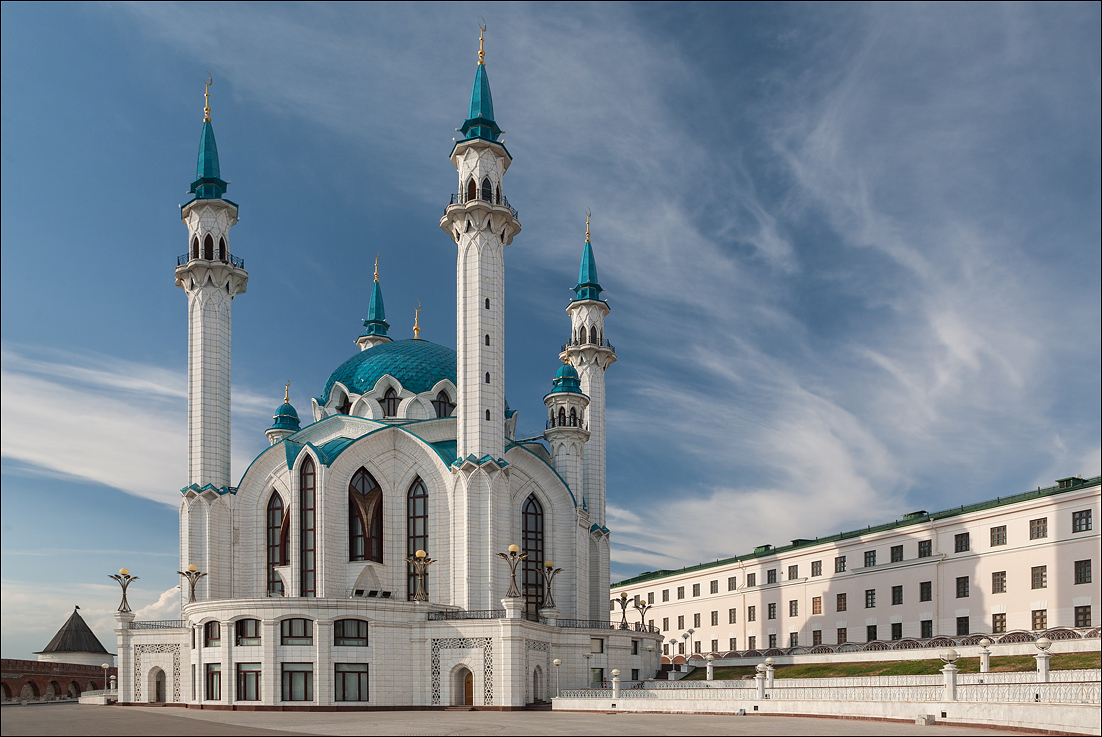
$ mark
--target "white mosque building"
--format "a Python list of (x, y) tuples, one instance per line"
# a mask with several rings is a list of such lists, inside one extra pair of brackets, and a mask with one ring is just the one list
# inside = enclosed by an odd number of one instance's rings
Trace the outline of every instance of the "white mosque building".
[[(118, 612), (119, 702), (175, 701), (205, 708), (340, 708), (472, 706), (507, 710), (549, 698), (555, 686), (576, 687), (611, 678), (617, 669), (625, 680), (649, 677), (658, 669), (661, 633), (639, 621), (626, 627), (608, 624), (609, 531), (605, 524), (605, 371), (617, 357), (603, 330), (608, 313), (587, 232), (575, 296), (567, 307), (572, 332), (548, 395), (545, 442), (515, 438), (516, 415), (505, 399), (504, 253), (522, 227), (505, 194), (504, 177), (512, 162), (496, 120), (481, 49), (467, 118), (449, 157), (458, 171), (458, 188), (438, 225), (457, 244), (457, 350), (417, 338), (391, 338), (377, 271), (358, 352), (335, 369), (310, 406), (313, 422), (304, 426), (286, 397), (267, 433), (271, 446), (255, 459), (235, 486), (230, 476), (230, 304), (247, 289), (248, 272), (230, 249), (230, 229), (238, 220), (238, 205), (226, 198), (207, 98), (193, 199), (180, 212), (188, 231), (188, 252), (178, 259), (174, 280), (187, 295), (189, 315), (189, 478), (180, 507), (180, 563), (196, 582), (182, 587), (182, 621), (138, 623), (128, 611)], [(498, 556), (512, 547), (526, 557), (516, 568), (517, 589), (511, 589), (510, 562)], [(421, 581), (412, 562), (420, 555), (433, 560)]]

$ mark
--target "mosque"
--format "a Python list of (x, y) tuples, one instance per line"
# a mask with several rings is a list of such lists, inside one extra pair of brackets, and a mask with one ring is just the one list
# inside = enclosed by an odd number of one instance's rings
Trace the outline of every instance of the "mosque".
[(617, 359), (603, 324), (611, 309), (602, 295), (588, 229), (560, 367), (546, 396), (546, 431), (539, 440), (516, 438), (517, 413), (505, 401), (504, 254), (522, 227), (503, 185), (513, 158), (500, 140), (481, 43), (469, 110), (450, 155), (459, 179), (439, 225), (456, 246), (456, 350), (418, 338), (391, 338), (377, 268), (358, 352), (334, 370), (309, 408), (312, 421), (304, 426), (286, 394), (266, 434), (272, 444), (253, 461), (235, 487), (230, 476), (230, 373), (231, 303), (247, 289), (245, 261), (231, 253), (229, 231), (238, 219), (238, 205), (226, 198), (207, 96), (193, 199), (181, 207), (189, 248), (177, 261), (174, 281), (187, 295), (189, 322), (189, 479), (180, 504), (181, 621), (138, 622), (124, 605), (118, 614), (119, 702), (169, 701), (205, 708), (344, 708), (465, 706), (506, 710), (549, 699), (556, 687), (580, 687), (621, 675), (625, 681), (651, 677), (659, 667), (661, 633), (643, 621), (609, 624), (609, 531), (605, 523), (605, 372)]

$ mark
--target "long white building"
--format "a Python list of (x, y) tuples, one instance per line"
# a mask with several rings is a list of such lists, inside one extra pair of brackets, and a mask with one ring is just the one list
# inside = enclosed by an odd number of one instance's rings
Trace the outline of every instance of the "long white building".
[[(748, 651), (807, 649), (851, 643), (885, 642), (966, 635), (1097, 627), (1100, 592), (1095, 572), (1099, 564), (1100, 477), (1060, 479), (1055, 486), (934, 513), (919, 510), (890, 523), (816, 539), (798, 539), (785, 546), (761, 545), (748, 554), (674, 571), (650, 572), (612, 585), (611, 621), (621, 622), (620, 595), (651, 605), (644, 619), (662, 631), (664, 656), (711, 653), (733, 657)], [(629, 606), (628, 621), (640, 621), (636, 608)]]

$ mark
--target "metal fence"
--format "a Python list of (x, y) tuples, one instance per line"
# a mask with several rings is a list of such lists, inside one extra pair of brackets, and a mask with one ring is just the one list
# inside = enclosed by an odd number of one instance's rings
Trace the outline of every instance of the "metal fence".
[(127, 628), (133, 630), (152, 629), (162, 629), (185, 628), (189, 625), (186, 620), (162, 620), (158, 621), (131, 621)]
[(505, 618), (506, 613), (504, 609), (499, 609), (495, 610), (448, 611), (428, 612), (428, 621), (472, 620), (499, 619)]

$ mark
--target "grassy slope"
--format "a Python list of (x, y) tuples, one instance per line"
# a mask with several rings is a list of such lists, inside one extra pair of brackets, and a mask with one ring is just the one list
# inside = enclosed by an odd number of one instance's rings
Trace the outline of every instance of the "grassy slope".
[[(943, 665), (939, 659), (922, 660), (860, 662), (815, 663), (776, 666), (775, 678), (843, 677), (852, 676), (937, 674)], [(1102, 668), (1102, 653), (1098, 652), (1053, 654), (1049, 667), (1055, 670)], [(1036, 661), (1031, 655), (992, 657), (990, 671), (995, 672), (1023, 672), (1036, 670)], [(715, 680), (736, 680), (755, 673), (754, 666), (716, 667), (714, 673)], [(969, 673), (979, 672), (979, 658), (961, 658), (956, 663), (961, 672)], [(706, 668), (698, 667), (683, 680), (705, 680)]]

